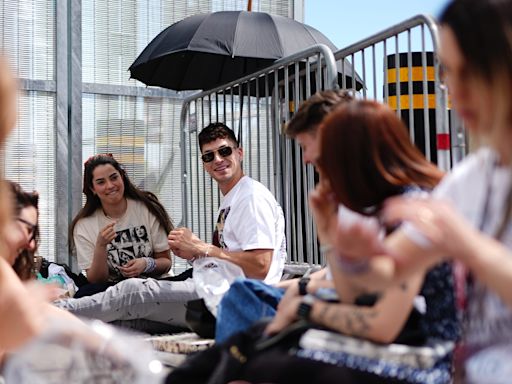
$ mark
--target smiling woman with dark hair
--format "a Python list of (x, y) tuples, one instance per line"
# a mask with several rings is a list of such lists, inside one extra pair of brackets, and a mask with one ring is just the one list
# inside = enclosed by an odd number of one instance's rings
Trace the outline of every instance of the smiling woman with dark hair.
[[(173, 227), (172, 223), (165, 209), (153, 193), (140, 190), (131, 182), (125, 170), (111, 154), (99, 154), (89, 158), (84, 165), (83, 193), (86, 197), (86, 203), (73, 220), (70, 229), (70, 237), (75, 248), (80, 268), (86, 271), (90, 284), (80, 288), (75, 297), (87, 296), (102, 291), (121, 280), (131, 277), (160, 276), (171, 268), (171, 263), (167, 235)], [(148, 250), (147, 257), (137, 257), (135, 251), (143, 243)], [(144, 231), (146, 236), (139, 236)]]

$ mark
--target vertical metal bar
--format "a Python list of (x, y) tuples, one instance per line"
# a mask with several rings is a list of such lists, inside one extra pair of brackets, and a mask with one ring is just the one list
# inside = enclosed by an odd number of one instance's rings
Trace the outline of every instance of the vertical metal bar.
[(426, 158), (431, 162), (430, 137), (429, 104), (428, 90), (427, 67), (427, 63), (425, 43), (425, 35), (424, 26), (422, 23), (421, 28), (422, 40), (422, 60), (423, 82), (423, 101), (424, 123), (425, 145), (425, 150)]
[(247, 141), (249, 156), (249, 174), (252, 178), (254, 174), (253, 171), (253, 159), (252, 140), (251, 119), (252, 121), (251, 104), (250, 85), (250, 81), (248, 81), (247, 84), (247, 116), (248, 114), (247, 123)]
[(262, 173), (261, 169), (262, 165), (261, 153), (261, 136), (262, 136), (260, 132), (261, 128), (260, 121), (260, 104), (259, 85), (259, 81), (261, 77), (255, 78), (256, 95), (255, 99), (256, 103), (256, 132), (257, 130), (256, 139), (256, 145), (257, 149), (256, 153), (257, 159), (257, 178), (261, 183), (262, 179)]
[(306, 73), (305, 72), (306, 79), (305, 88), (306, 94), (305, 99), (308, 99), (311, 95), (311, 71), (310, 58), (308, 57), (306, 61), (306, 65), (305, 69)]
[(376, 61), (375, 48), (375, 44), (372, 44), (372, 52), (373, 72), (373, 98), (378, 101), (377, 88), (376, 69)]
[(415, 144), (415, 123), (413, 107), (414, 98), (413, 89), (412, 87), (413, 83), (412, 76), (413, 78), (412, 67), (412, 58), (411, 35), (411, 31), (412, 30), (408, 29), (408, 51), (407, 55), (408, 69), (408, 89), (409, 111), (409, 130), (411, 141)]
[(389, 102), (388, 81), (388, 75), (387, 54), (387, 40), (386, 38), (383, 42), (383, 49), (384, 53), (383, 57), (384, 63), (384, 83), (383, 81), (384, 87), (384, 102), (388, 104), (389, 106)]
[[(295, 233), (296, 227), (294, 217), (294, 212), (291, 199), (292, 198), (291, 191), (291, 186), (289, 182), (285, 182), (292, 176), (291, 145), (290, 140), (284, 138), (285, 152), (284, 150), (285, 160), (284, 164), (285, 168), (285, 178), (282, 179), (284, 192), (285, 212), (286, 223), (288, 224), (286, 229), (287, 235), (291, 242), (291, 246), (290, 250), (294, 256), (296, 253), (296, 238)], [(289, 121), (289, 69), (287, 64), (284, 67), (284, 80), (283, 78), (284, 94), (283, 106), (284, 118), (282, 122)], [(281, 123), (278, 129), (281, 130)]]
[[(364, 48), (362, 51), (362, 69), (363, 89), (362, 87), (363, 94), (363, 98), (366, 99), (367, 97), (367, 88), (366, 83), (367, 85), (366, 72), (366, 59), (365, 57), (366, 53)], [(353, 77), (357, 78), (355, 73)]]
[(352, 53), (351, 58), (352, 77), (352, 86), (351, 88), (353, 92), (354, 95), (356, 91), (356, 78), (355, 61), (355, 57), (354, 53)]
[(264, 76), (265, 86), (265, 105), (266, 125), (267, 133), (266, 137), (269, 138), (266, 142), (267, 142), (267, 146), (266, 150), (267, 156), (267, 184), (270, 190), (273, 190), (271, 179), (272, 172), (271, 168), (271, 164), (274, 164), (271, 157), (272, 155), (277, 156), (272, 150), (272, 142), (273, 142), (271, 134), (271, 123), (270, 118), (271, 98), (269, 92), (269, 84), (268, 75), (266, 72)]
[[(395, 62), (396, 80), (395, 78), (396, 86), (396, 90), (397, 108), (396, 112), (398, 117), (401, 118), (401, 86), (400, 88), (401, 83), (400, 68), (401, 68), (400, 63), (400, 57), (399, 48), (398, 35), (395, 35)], [(385, 58), (386, 60), (387, 58), (387, 54)], [(387, 88), (388, 84), (386, 84)]]
[[(302, 190), (306, 193), (302, 195), (300, 186), (302, 182), (303, 169), (302, 165), (300, 148), (296, 141), (294, 141), (295, 178), (296, 192), (296, 203), (297, 209), (295, 210), (297, 219), (297, 235), (297, 251), (302, 259), (305, 259), (303, 231), (304, 225), (303, 221), (305, 217), (305, 207), (303, 203), (307, 201), (306, 196), (307, 191)], [(295, 70), (294, 87), (294, 95), (293, 113), (295, 114), (299, 105), (300, 85), (300, 73), (299, 62), (297, 61), (294, 65)], [(301, 199), (303, 195), (305, 199)], [(288, 141), (292, 142), (289, 138)]]

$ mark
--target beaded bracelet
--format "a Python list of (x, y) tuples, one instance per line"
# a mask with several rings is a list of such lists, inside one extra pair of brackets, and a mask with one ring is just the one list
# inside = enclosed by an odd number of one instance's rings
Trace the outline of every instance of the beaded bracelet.
[(144, 274), (153, 272), (156, 268), (156, 262), (154, 258), (148, 257), (144, 257), (145, 263), (146, 261), (146, 266), (143, 272)]
[[(349, 258), (340, 254), (334, 256), (334, 261), (337, 267), (345, 273), (348, 274), (361, 274), (367, 272), (370, 268), (369, 259), (366, 258), (362, 259), (355, 259)], [(321, 253), (325, 255), (333, 250), (333, 246), (328, 243), (321, 245), (320, 249)]]
[(369, 258), (360, 259), (356, 259), (348, 258), (342, 255), (338, 254), (334, 258), (334, 262), (337, 267), (346, 274), (353, 274), (351, 275), (362, 274), (368, 272), (370, 268)]
[(205, 252), (204, 255), (198, 254), (194, 256), (190, 259), (188, 260), (189, 264), (191, 264), (196, 260), (202, 258), (209, 257), (209, 252), (212, 246), (211, 244), (208, 244)]

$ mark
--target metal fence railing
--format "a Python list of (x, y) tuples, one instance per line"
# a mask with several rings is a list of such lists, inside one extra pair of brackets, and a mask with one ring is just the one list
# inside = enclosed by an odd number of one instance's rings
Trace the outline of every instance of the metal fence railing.
[(406, 21), (334, 53), (325, 46), (319, 45), (278, 61), (270, 67), (212, 90), (193, 95), (185, 100), (182, 108), (181, 129), (182, 202), (183, 210), (181, 225), (188, 227), (203, 240), (210, 242), (220, 198), (219, 189), (202, 168), (197, 140), (198, 132), (212, 121), (223, 121), (235, 131), (244, 150), (244, 173), (267, 185), (284, 209), (289, 262), (323, 263), (318, 247), (315, 228), (307, 202), (308, 192), (314, 187), (315, 175), (313, 167), (302, 165), (300, 146), (283, 135), (282, 130), (300, 104), (318, 90), (341, 88), (352, 89), (356, 97), (371, 98), (387, 103), (396, 110), (409, 127), (411, 139), (426, 155), (443, 169), (448, 169), (465, 155), (465, 138), (463, 128), (455, 115), (450, 113), (447, 92), (439, 76), (439, 64), (437, 56), (438, 38), (437, 25), (430, 17), (420, 15)]
[(282, 206), (285, 214), (288, 253), (291, 261), (320, 263), (314, 227), (307, 206), (307, 192), (314, 186), (314, 171), (311, 166), (303, 167), (299, 145), (282, 135), (282, 127), (292, 116), (296, 106), (318, 90), (336, 88), (336, 69), (332, 52), (326, 46), (318, 45), (279, 61), (270, 67), (239, 80), (186, 99), (182, 110), (182, 133), (181, 140), (183, 179), (183, 223), (201, 238), (210, 241), (220, 196), (217, 186), (203, 170), (196, 136), (202, 128), (214, 121), (223, 121), (234, 130), (244, 150), (244, 172), (267, 186)]
[[(418, 15), (334, 53), (338, 66), (342, 61), (351, 63), (351, 69), (359, 73), (365, 86), (361, 91), (361, 97), (371, 98), (388, 104), (395, 109), (409, 128), (411, 140), (420, 148), (428, 159), (438, 164), (441, 169), (448, 170), (465, 155), (466, 140), (461, 122), (450, 109), (446, 88), (440, 77), (440, 65), (437, 54), (438, 48), (438, 26), (430, 16)], [(340, 82), (344, 88), (345, 79)]]

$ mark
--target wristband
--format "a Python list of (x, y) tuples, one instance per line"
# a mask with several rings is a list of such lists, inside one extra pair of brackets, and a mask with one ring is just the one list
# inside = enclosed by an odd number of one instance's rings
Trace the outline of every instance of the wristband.
[(312, 308), (312, 306), (314, 302), (314, 296), (308, 294), (303, 297), (303, 298), (299, 306), (297, 311), (297, 315), (300, 319), (309, 320)]
[(298, 287), (299, 295), (304, 296), (307, 294), (307, 286), (310, 281), (310, 278), (308, 277), (302, 277), (298, 282)]
[(357, 259), (350, 259), (344, 256), (338, 254), (334, 257), (335, 265), (343, 272), (347, 274), (352, 275), (362, 274), (368, 272), (370, 268), (369, 258)]
[(145, 274), (153, 272), (156, 268), (156, 262), (154, 258), (148, 257), (144, 257), (145, 263), (146, 261), (146, 266), (143, 272)]

